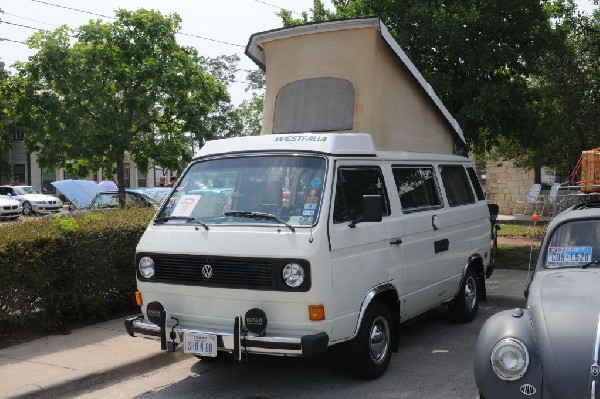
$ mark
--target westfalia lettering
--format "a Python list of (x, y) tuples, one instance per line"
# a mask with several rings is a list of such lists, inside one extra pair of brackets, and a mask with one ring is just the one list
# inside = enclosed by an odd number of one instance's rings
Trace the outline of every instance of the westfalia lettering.
[(320, 142), (325, 142), (328, 138), (324, 136), (280, 136), (275, 138), (275, 141), (289, 141), (294, 142), (298, 141), (305, 142), (303, 141)]

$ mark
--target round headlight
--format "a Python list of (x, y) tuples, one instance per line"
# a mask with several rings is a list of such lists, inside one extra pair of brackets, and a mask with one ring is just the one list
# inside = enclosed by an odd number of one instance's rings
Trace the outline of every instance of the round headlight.
[(501, 379), (507, 381), (514, 381), (520, 379), (526, 373), (529, 362), (529, 356), (526, 346), (519, 340), (512, 338), (505, 338), (497, 343), (492, 352), (491, 357), (491, 363), (494, 373)]
[(138, 266), (141, 274), (144, 278), (151, 278), (154, 274), (155, 270), (154, 269), (154, 261), (149, 257), (145, 256), (140, 259), (139, 264)]
[(304, 281), (304, 270), (302, 266), (296, 263), (288, 263), (283, 270), (282, 276), (284, 281), (288, 286), (292, 288), (296, 288), (300, 286)]

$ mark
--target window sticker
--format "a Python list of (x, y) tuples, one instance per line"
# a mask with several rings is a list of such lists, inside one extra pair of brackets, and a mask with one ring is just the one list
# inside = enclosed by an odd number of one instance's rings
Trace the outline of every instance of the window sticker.
[(300, 225), (312, 225), (313, 223), (314, 218), (312, 217), (302, 217), (300, 220)]
[(172, 216), (190, 217), (192, 213), (198, 202), (202, 196), (200, 195), (183, 195), (175, 207), (173, 211)]
[(310, 183), (310, 187), (313, 188), (317, 189), (321, 188), (322, 184), (322, 180), (319, 178), (313, 178)]
[(167, 203), (167, 208), (171, 208), (175, 203), (175, 198), (170, 198), (168, 204)]
[(305, 210), (307, 209), (303, 210), (302, 215), (303, 216), (313, 216), (315, 215), (315, 211), (313, 210)]
[(592, 246), (580, 246), (578, 247), (549, 247), (546, 262), (546, 266), (559, 266), (583, 264), (590, 262), (592, 258)]
[(317, 208), (317, 204), (316, 202), (312, 202), (310, 203), (305, 203), (304, 205), (304, 209), (308, 209), (315, 210)]
[(288, 223), (293, 224), (301, 224), (301, 219), (303, 219), (299, 216), (290, 216), (288, 220)]

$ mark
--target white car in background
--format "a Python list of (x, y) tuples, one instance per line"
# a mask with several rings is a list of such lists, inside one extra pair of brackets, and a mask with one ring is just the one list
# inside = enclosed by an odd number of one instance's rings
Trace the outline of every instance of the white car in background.
[(33, 186), (0, 186), (0, 195), (4, 198), (9, 198), (18, 200), (22, 206), (24, 215), (29, 215), (35, 213), (43, 214), (60, 212), (63, 208), (63, 204), (61, 200), (54, 196), (42, 194)]
[(11, 219), (15, 219), (19, 217), (22, 213), (23, 209), (20, 202), (16, 200), (4, 197), (0, 197), (0, 220)]

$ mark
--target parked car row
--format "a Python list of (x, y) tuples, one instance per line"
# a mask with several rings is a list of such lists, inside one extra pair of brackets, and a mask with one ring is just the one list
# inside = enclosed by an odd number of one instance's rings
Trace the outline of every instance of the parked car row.
[[(22, 215), (53, 215), (63, 211), (63, 201), (52, 195), (42, 194), (34, 186), (10, 186), (0, 186), (0, 220), (13, 220), (18, 218)], [(98, 184), (92, 181), (78, 180), (64, 180), (53, 183), (70, 202), (69, 209), (72, 213), (82, 213), (90, 211), (113, 209), (119, 206), (118, 192), (116, 190), (116, 185), (110, 186), (110, 190), (102, 190), (106, 185)], [(125, 190), (125, 201), (127, 206), (158, 209), (164, 199), (171, 190), (171, 187), (154, 187), (152, 188), (129, 188)]]
[(61, 211), (63, 207), (62, 201), (56, 197), (40, 193), (34, 186), (0, 186), (0, 208), (0, 218), (17, 218), (22, 214), (26, 215), (56, 213)]

